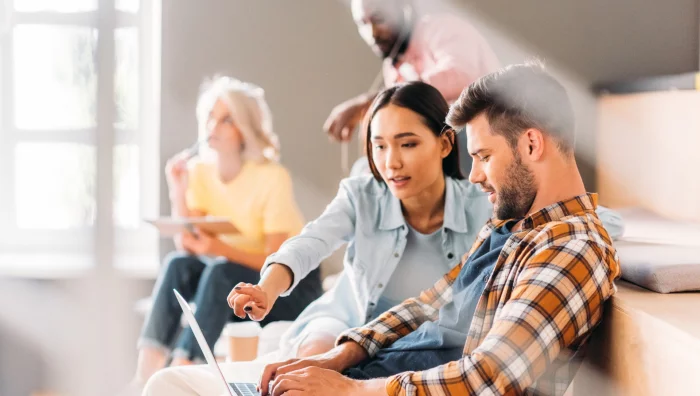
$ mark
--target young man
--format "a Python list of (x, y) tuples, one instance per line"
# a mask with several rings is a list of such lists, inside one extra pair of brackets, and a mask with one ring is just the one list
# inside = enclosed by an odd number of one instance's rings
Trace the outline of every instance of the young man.
[(466, 394), (534, 394), (563, 395), (577, 369), (577, 351), (584, 346), (602, 316), (604, 302), (615, 292), (614, 280), (619, 276), (619, 262), (610, 238), (596, 214), (597, 195), (586, 193), (576, 164), (571, 143), (574, 131), (573, 110), (564, 88), (538, 65), (516, 65), (480, 79), (465, 90), (451, 109), (447, 122), (454, 128), (467, 127), (469, 153), (475, 161), (469, 179), (489, 193), (495, 216), (484, 228), (462, 264), (451, 271), (431, 289), (399, 305), (366, 326), (341, 335), (334, 350), (308, 359), (294, 360), (267, 366), (261, 378), (261, 394), (286, 395), (345, 395)]

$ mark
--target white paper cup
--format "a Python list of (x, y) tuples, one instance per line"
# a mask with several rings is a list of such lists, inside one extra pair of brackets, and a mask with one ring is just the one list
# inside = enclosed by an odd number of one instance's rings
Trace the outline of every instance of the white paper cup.
[(233, 362), (238, 361), (252, 361), (258, 356), (258, 349), (259, 337), (261, 328), (258, 322), (246, 321), (248, 322), (232, 323), (225, 326), (224, 333), (228, 341), (228, 360)]

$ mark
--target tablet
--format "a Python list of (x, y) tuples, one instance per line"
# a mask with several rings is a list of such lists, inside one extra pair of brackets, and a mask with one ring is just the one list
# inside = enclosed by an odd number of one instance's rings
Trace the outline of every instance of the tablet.
[(156, 219), (146, 219), (145, 221), (154, 226), (159, 230), (161, 236), (166, 237), (172, 237), (184, 231), (188, 231), (193, 232), (196, 227), (205, 232), (215, 235), (222, 234), (236, 234), (240, 232), (227, 218), (206, 216), (207, 217), (163, 217)]

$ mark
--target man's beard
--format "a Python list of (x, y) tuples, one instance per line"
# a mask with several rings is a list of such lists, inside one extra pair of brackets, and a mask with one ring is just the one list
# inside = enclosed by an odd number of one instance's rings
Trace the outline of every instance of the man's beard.
[(399, 55), (405, 53), (409, 45), (411, 36), (411, 28), (407, 26), (396, 27), (396, 35), (394, 39), (391, 44), (387, 45), (386, 50), (382, 52), (382, 59), (387, 59), (391, 58), (392, 62), (395, 62)]
[(497, 219), (505, 220), (525, 217), (532, 206), (536, 196), (537, 192), (534, 175), (522, 162), (520, 155), (516, 151), (514, 160), (508, 168), (506, 172), (507, 178), (505, 183), (498, 193), (495, 208), (495, 214)]

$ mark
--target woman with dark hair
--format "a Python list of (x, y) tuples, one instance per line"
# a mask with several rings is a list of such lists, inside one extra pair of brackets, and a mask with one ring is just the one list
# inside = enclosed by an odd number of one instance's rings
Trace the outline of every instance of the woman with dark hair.
[(376, 97), (370, 109), (366, 131), (368, 159), (372, 175), (343, 179), (337, 196), (319, 218), (308, 224), (300, 234), (284, 243), (278, 251), (267, 258), (259, 285), (239, 284), (229, 297), (229, 302), (237, 315), (258, 320), (265, 318), (279, 296), (286, 295), (328, 256), (347, 243), (343, 272), (333, 289), (306, 309), (282, 339), (282, 357), (309, 356), (331, 349), (337, 335), (344, 330), (364, 324), (395, 305), (425, 289), (456, 264), (474, 241), (476, 234), (493, 212), (486, 195), (476, 187), (462, 180), (455, 134), (444, 122), (449, 109), (447, 102), (436, 88), (422, 82), (412, 82), (386, 89)]

